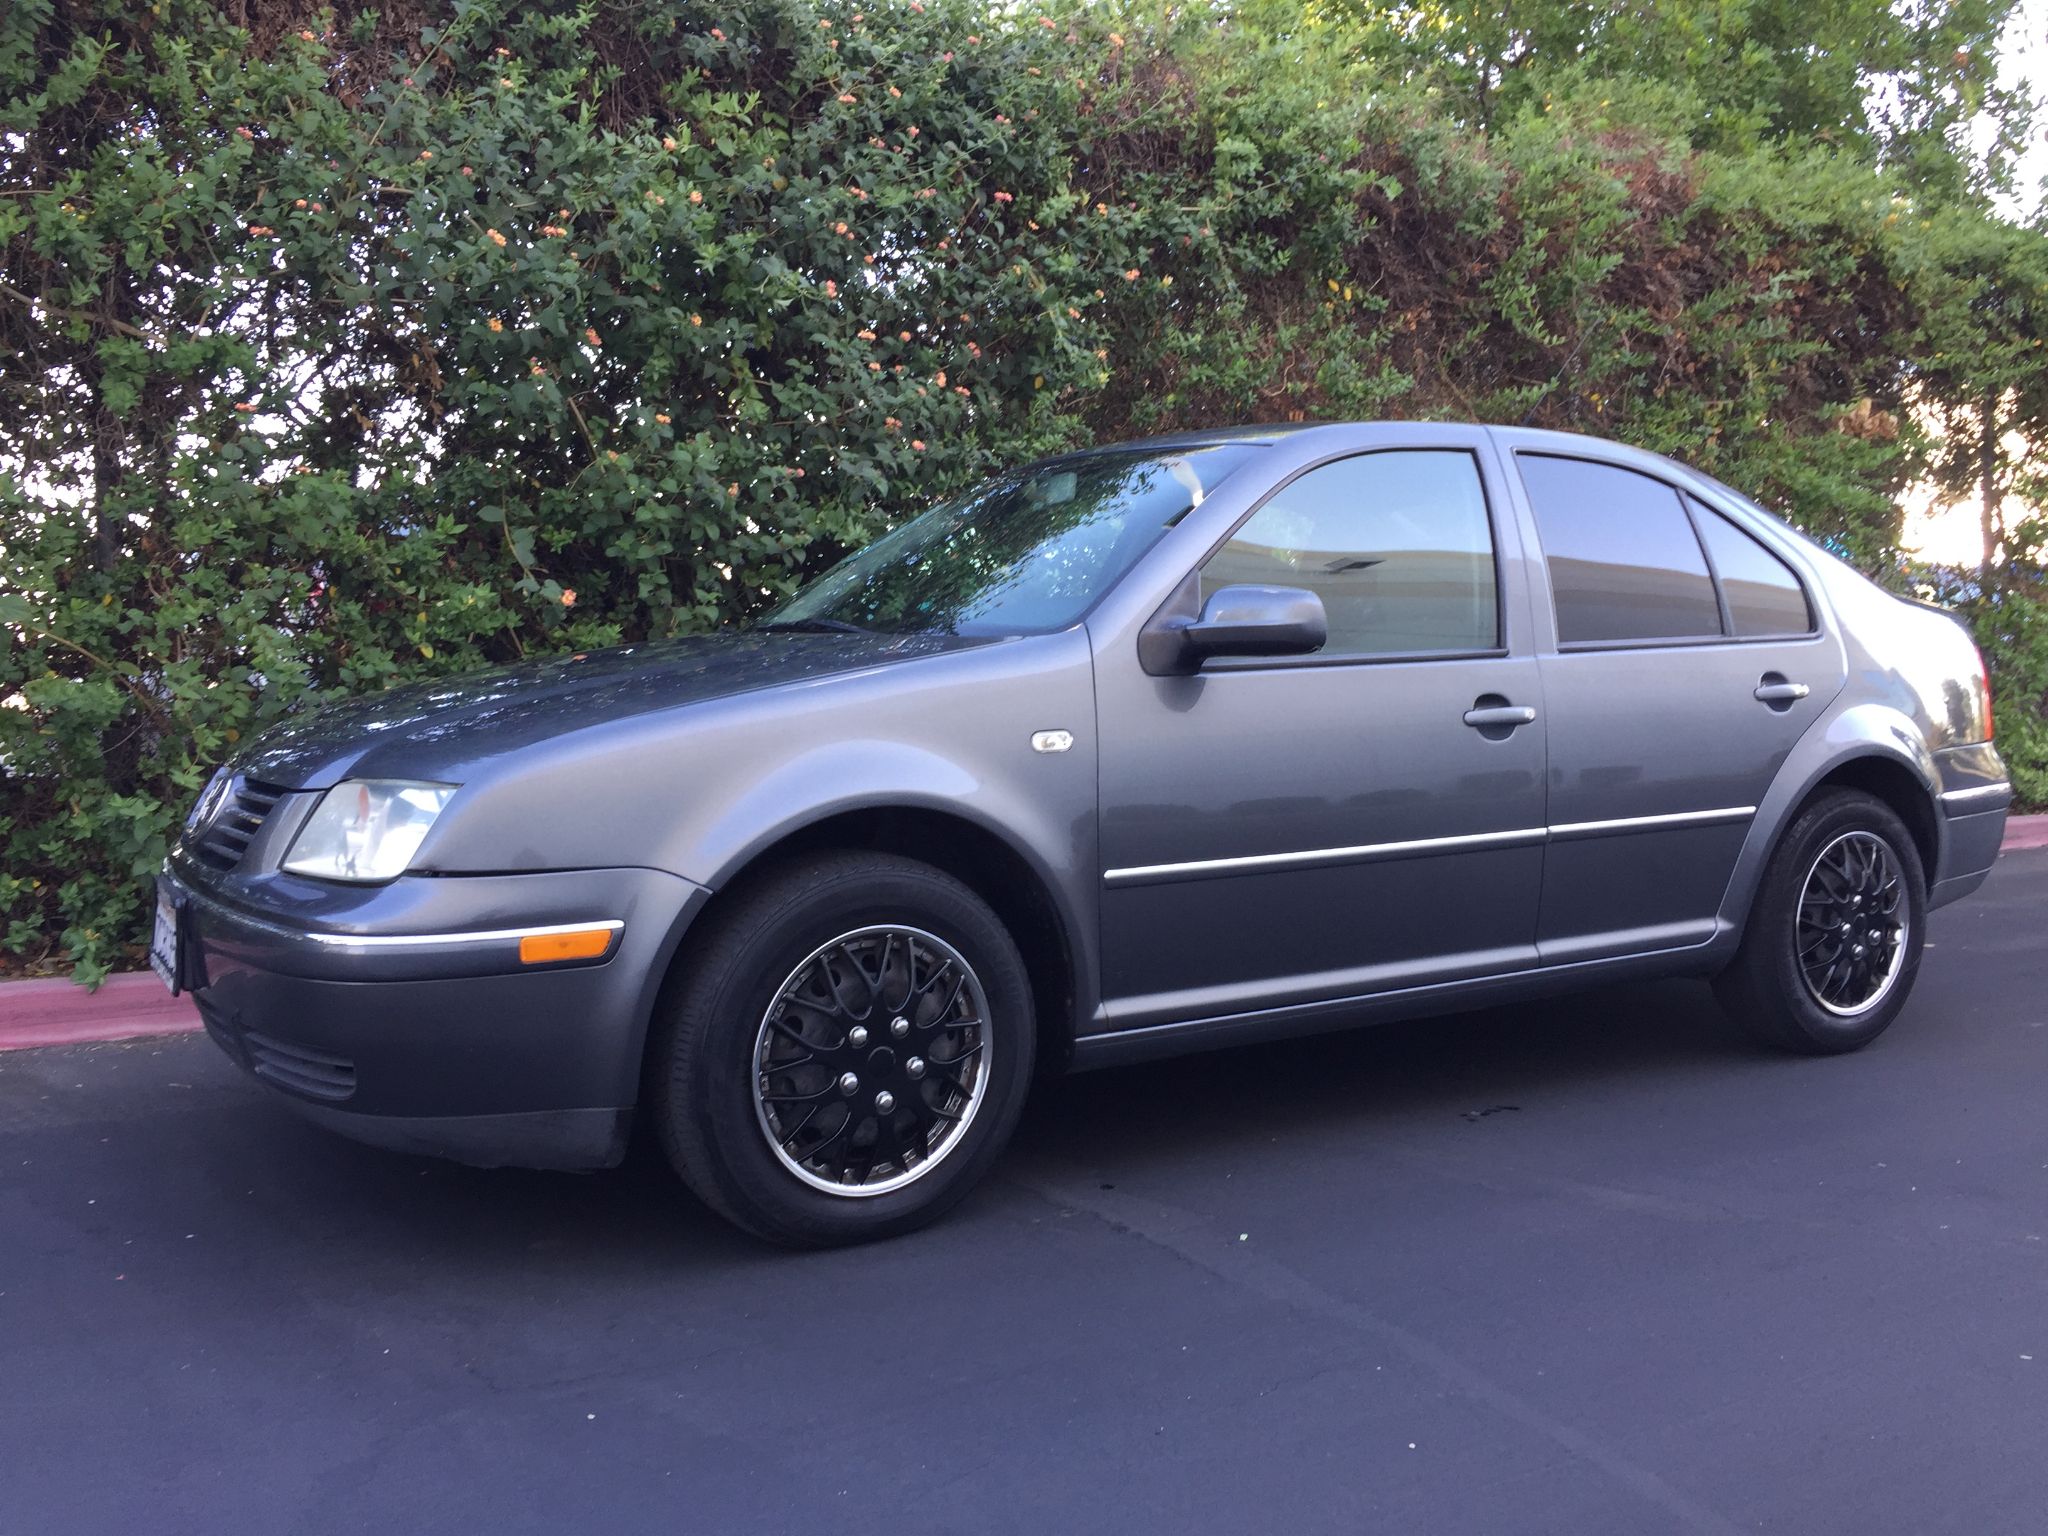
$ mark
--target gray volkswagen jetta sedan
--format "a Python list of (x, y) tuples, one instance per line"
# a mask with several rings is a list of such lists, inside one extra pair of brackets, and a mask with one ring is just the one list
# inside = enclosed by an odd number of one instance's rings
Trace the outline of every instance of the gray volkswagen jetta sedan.
[(160, 878), (153, 959), (233, 1059), (320, 1122), (373, 1143), (489, 1164), (605, 1166), (643, 1116), (690, 1187), (725, 1216), (774, 1241), (819, 1245), (900, 1233), (950, 1208), (999, 1156), (1034, 1076), (1656, 975), (1713, 977), (1732, 1015), (1775, 1046), (1826, 1054), (1870, 1043), (1906, 1003), (1932, 910), (1976, 888), (1996, 856), (2009, 798), (1980, 657), (1955, 620), (1888, 594), (1742, 496), (1681, 464), (1602, 441), (1534, 430), (1390, 422), (1189, 434), (1071, 454), (1017, 470), (895, 527), (747, 631), (575, 655), (353, 701), (289, 722), (255, 743), (207, 786)]

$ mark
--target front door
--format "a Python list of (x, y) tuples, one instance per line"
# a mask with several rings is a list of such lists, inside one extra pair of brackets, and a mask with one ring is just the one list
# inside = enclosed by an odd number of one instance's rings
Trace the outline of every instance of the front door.
[(1518, 541), (1482, 434), (1466, 447), (1393, 448), (1353, 454), (1304, 471), (1260, 504), (1200, 569), (1202, 594), (1239, 583), (1308, 588), (1324, 602), (1329, 642), (1313, 657), (1213, 660), (1195, 677), (1148, 677), (1131, 654), (1098, 656), (1104, 993), (1110, 1028), (1128, 1028), (1341, 998), (1531, 965), (1544, 842), (1545, 725), (1536, 663), (1529, 649)]
[(1551, 843), (1545, 869), (1539, 944), (1547, 964), (1700, 944), (1708, 938), (1757, 807), (1789, 752), (1846, 680), (1842, 651), (1818, 631), (1809, 599), (1792, 568), (1749, 533), (1670, 483), (1616, 463), (1525, 451), (1514, 455), (1541, 546), (1556, 627), (1556, 647), (1541, 660), (1549, 726)]

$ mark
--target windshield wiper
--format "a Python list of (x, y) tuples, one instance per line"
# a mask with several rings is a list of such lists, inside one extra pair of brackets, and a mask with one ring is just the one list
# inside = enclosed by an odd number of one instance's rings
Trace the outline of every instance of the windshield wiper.
[(878, 632), (847, 621), (826, 617), (762, 621), (754, 627), (759, 631), (773, 631), (827, 633), (842, 633), (870, 635)]

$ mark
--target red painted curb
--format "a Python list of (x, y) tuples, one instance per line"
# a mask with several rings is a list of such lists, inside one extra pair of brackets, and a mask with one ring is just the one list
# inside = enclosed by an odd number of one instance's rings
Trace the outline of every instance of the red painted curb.
[(143, 972), (110, 976), (97, 991), (89, 991), (64, 977), (0, 983), (0, 1051), (41, 1046), (104, 1041), (195, 1031), (203, 1026), (190, 996), (171, 997), (155, 973)]
[(2048, 847), (2048, 814), (2009, 817), (2004, 831), (2001, 853), (2020, 849), (2036, 849)]
[[(0, 982), (0, 1051), (41, 1046), (109, 1041), (146, 1036), (192, 1032), (204, 1027), (189, 996), (171, 997), (153, 972), (113, 975), (94, 993), (63, 978)], [(2048, 814), (2010, 817), (2005, 830), (2001, 852), (2048, 848)]]

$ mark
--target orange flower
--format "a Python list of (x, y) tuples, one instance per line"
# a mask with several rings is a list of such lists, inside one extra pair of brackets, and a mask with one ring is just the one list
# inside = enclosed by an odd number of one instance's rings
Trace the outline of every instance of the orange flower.
[(998, 190), (992, 195), (995, 201), (1003, 203), (1010, 203), (1014, 202), (1014, 196), (1010, 192)]
[(926, 444), (921, 440), (913, 439), (911, 445), (914, 451), (921, 453), (926, 451)]
[(657, 423), (665, 425), (669, 424), (671, 420), (670, 416), (665, 413), (656, 413), (654, 418)]
[(243, 413), (253, 413), (256, 409), (255, 403), (246, 402), (238, 402), (233, 407), (235, 411)]
[(494, 228), (487, 228), (485, 237), (502, 249), (507, 245), (507, 238)]
[(947, 376), (944, 370), (940, 370), (935, 375), (933, 381), (936, 386), (943, 389), (947, 384)]
[(676, 140), (671, 136), (664, 136), (661, 142), (662, 146), (665, 151), (674, 151), (677, 146)]
[(1141, 276), (1139, 269), (1133, 268), (1126, 271), (1125, 276), (1125, 281), (1136, 281)]
[(316, 41), (315, 34), (309, 30), (301, 30), (299, 34), (300, 40), (310, 43)]
[(692, 314), (690, 318), (690, 324), (694, 327), (701, 327), (703, 323), (701, 315), (696, 314)]
[(877, 339), (877, 335), (873, 330), (864, 329), (856, 333), (858, 338), (867, 341), (872, 341)]
[(272, 227), (258, 224), (253, 224), (248, 227), (249, 234), (253, 236), (267, 236), (275, 232)]
[(574, 589), (566, 589), (562, 590), (560, 601), (564, 607), (573, 607), (577, 599), (577, 595)]
[(728, 485), (728, 494), (730, 497), (737, 498), (739, 491), (739, 487), (736, 481)]
[(721, 28), (713, 27), (710, 31), (710, 36), (714, 39), (720, 41), (724, 41), (726, 37)]
[(904, 342), (910, 342), (913, 338), (912, 332), (905, 330), (899, 333), (899, 339)]
[(838, 287), (835, 280), (828, 279), (824, 285), (827, 296), (836, 298), (838, 293)]
[(602, 343), (599, 333), (593, 328), (587, 327), (584, 334), (589, 343), (594, 347), (601, 347)]
[(689, 194), (688, 201), (694, 205), (700, 205), (703, 201), (703, 195), (700, 190), (692, 190)]
[(487, 327), (493, 333), (501, 333), (504, 327), (502, 321), (498, 318), (494, 316), (487, 319)]
[(431, 161), (434, 153), (430, 150), (422, 150), (419, 154), (418, 159), (422, 162)]
[(294, 203), (294, 208), (302, 210), (308, 208), (308, 201), (304, 198), (297, 198)]
[(852, 93), (841, 93), (837, 98), (839, 103), (848, 105), (855, 104), (857, 99)]

